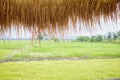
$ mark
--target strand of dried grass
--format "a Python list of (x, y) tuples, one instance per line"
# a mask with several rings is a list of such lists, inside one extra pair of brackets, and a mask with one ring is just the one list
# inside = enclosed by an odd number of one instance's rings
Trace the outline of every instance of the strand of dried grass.
[(38, 33), (46, 31), (47, 30), (51, 35), (51, 33), (56, 34), (57, 32), (64, 33), (64, 31), (68, 29), (69, 22), (71, 21), (73, 26), (75, 26), (76, 22), (78, 21), (82, 22), (85, 26), (91, 26), (91, 27), (87, 27), (89, 30), (95, 23), (99, 23), (102, 15), (104, 18), (104, 20), (113, 19), (117, 19), (117, 13), (116, 6), (120, 1), (120, 0), (0, 0), (0, 35), (4, 35), (8, 32), (11, 33), (10, 28), (11, 30), (12, 25), (16, 25), (16, 29), (18, 30), (21, 29), (21, 25), (23, 25), (25, 31), (28, 30), (35, 35), (35, 34), (37, 35)]

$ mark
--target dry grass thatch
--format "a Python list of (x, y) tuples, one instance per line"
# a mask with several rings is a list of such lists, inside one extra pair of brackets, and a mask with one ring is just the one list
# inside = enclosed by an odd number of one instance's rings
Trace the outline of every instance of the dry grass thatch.
[(82, 21), (83, 24), (87, 26), (87, 25), (91, 26), (96, 23), (99, 23), (102, 15), (105, 20), (112, 19), (117, 19), (117, 6), (116, 6), (120, 1), (120, 0), (0, 0), (0, 35), (3, 35), (10, 31), (10, 30), (12, 26), (13, 25), (17, 26), (14, 28), (19, 31), (21, 29), (21, 25), (23, 26), (24, 30), (28, 30), (32, 33), (33, 36), (37, 35), (37, 33), (43, 32), (46, 30), (51, 33), (48, 34), (59, 32), (63, 33), (62, 32), (68, 29), (69, 22), (72, 22), (73, 26), (77, 21)]

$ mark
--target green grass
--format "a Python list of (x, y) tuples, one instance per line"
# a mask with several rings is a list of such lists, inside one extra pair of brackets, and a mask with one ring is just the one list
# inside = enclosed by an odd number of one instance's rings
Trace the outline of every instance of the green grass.
[(13, 50), (4, 49), (0, 49), (0, 60), (6, 59), (5, 58), (6, 56), (13, 52)]
[(11, 41), (5, 40), (5, 41), (4, 43), (1, 39), (0, 41), (0, 49), (19, 49), (25, 47), (26, 45), (30, 45), (31, 41), (29, 40), (9, 40)]
[(103, 79), (120, 78), (120, 59), (91, 59), (93, 60), (89, 60), (73, 61), (44, 61), (26, 62), (14, 62), (4, 63), (0, 64), (0, 80), (92, 80)]
[(19, 41), (15, 40), (9, 41), (6, 40), (4, 44), (4, 42), (0, 40), (0, 60), (6, 59), (4, 58), (13, 52), (22, 48), (26, 46), (27, 45), (29, 45), (27, 44), (31, 42), (29, 41), (21, 41), (23, 40)]
[(61, 58), (66, 57), (80, 57), (95, 58), (115, 58), (115, 57), (119, 58), (120, 56), (120, 44), (112, 43), (88, 43), (84, 42), (86, 43), (80, 42), (55, 42), (57, 43), (53, 42), (43, 42), (45, 41), (41, 42), (41, 46), (37, 46), (35, 45), (31, 48), (27, 50), (21, 52), (15, 55), (14, 55), (13, 59), (18, 59), (33, 58), (59, 58), (63, 57)]
[[(75, 61), (70, 60), (66, 61), (65, 60), (61, 61), (41, 61), (21, 62), (9, 62), (1, 63), (0, 66), (0, 80), (90, 80), (103, 79), (120, 78), (120, 44), (118, 43), (92, 43), (72, 42), (55, 42), (51, 41), (50, 43), (47, 41), (42, 41), (40, 46), (36, 43), (33, 45), (32, 46), (30, 41), (18, 41), (14, 40), (10, 42), (10, 46), (9, 43), (9, 41), (6, 41), (5, 45), (1, 40), (0, 43), (0, 60), (4, 60), (6, 57), (7, 56), (14, 52), (15, 51), (20, 50), (22, 50), (10, 58), (13, 60), (23, 60), (27, 58), (35, 58), (33, 59), (40, 58), (64, 58), (79, 57), (83, 57), (96, 58), (96, 59), (78, 60), (73, 60)], [(113, 59), (97, 59), (98, 58), (107, 58), (111, 58)], [(27, 47), (27, 48), (24, 47), (28, 46)]]

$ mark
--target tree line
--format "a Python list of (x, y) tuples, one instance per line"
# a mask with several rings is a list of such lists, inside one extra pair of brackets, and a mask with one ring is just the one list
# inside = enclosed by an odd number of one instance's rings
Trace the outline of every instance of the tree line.
[(90, 36), (82, 36), (76, 37), (78, 38), (74, 41), (85, 42), (96, 42), (109, 41), (109, 42), (112, 41), (120, 40), (120, 31), (116, 32), (108, 32), (107, 34), (103, 35), (99, 35), (88, 37)]

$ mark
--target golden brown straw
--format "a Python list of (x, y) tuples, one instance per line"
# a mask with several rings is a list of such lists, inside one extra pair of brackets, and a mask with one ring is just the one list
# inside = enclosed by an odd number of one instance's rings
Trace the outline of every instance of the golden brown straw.
[(55, 34), (56, 32), (65, 33), (63, 32), (69, 28), (68, 26), (70, 22), (73, 26), (75, 25), (77, 21), (81, 22), (86, 26), (91, 26), (90, 29), (95, 23), (99, 23), (100, 21), (101, 16), (102, 18), (103, 16), (104, 20), (113, 19), (117, 19), (117, 6), (116, 6), (120, 1), (120, 0), (0, 0), (0, 35), (4, 35), (9, 32), (10, 33), (11, 33), (11, 29), (13, 26), (14, 24), (15, 30), (16, 30), (20, 31), (22, 25), (25, 31), (27, 30), (31, 32), (33, 36), (34, 36), (41, 32), (45, 32), (47, 30), (49, 34)]

